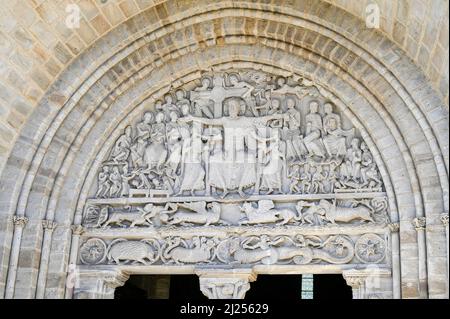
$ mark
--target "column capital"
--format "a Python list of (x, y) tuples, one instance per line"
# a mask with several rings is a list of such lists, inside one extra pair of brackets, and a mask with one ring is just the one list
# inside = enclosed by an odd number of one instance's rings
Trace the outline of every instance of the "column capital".
[(57, 224), (57, 223), (51, 220), (42, 220), (42, 227), (45, 229), (49, 229), (47, 230), (52, 231), (56, 228)]
[(208, 270), (196, 270), (196, 273), (199, 277), (201, 292), (210, 299), (243, 299), (246, 293), (250, 288), (250, 282), (256, 281), (257, 275), (251, 270), (229, 270), (212, 269)]
[(71, 225), (71, 228), (73, 235), (79, 235), (79, 236), (83, 234), (85, 232), (85, 228), (81, 225)]
[(390, 223), (389, 222), (388, 227), (392, 233), (394, 233), (398, 232), (400, 227), (400, 223), (396, 222), (397, 223)]
[(440, 215), (440, 218), (441, 222), (445, 225), (443, 226), (448, 226), (449, 220), (449, 213), (444, 213)]
[(355, 270), (349, 270), (343, 272), (343, 276), (348, 286), (352, 287), (352, 289), (357, 289), (363, 286), (367, 277), (367, 275)]
[(83, 269), (76, 270), (77, 283), (73, 297), (76, 299), (89, 299), (93, 298), (108, 299), (114, 298), (114, 292), (116, 288), (124, 285), (129, 278), (129, 274), (119, 270), (105, 270)]
[(104, 278), (105, 285), (109, 288), (114, 289), (123, 286), (129, 278), (129, 275), (121, 271), (117, 271), (117, 272), (110, 274), (108, 272)]
[(417, 217), (413, 219), (412, 222), (413, 225), (417, 231), (421, 230), (425, 230), (426, 226), (426, 218), (424, 217)]
[(28, 223), (29, 219), (27, 217), (23, 216), (17, 216), (17, 215), (13, 217), (13, 222), (16, 227), (20, 227), (22, 228)]

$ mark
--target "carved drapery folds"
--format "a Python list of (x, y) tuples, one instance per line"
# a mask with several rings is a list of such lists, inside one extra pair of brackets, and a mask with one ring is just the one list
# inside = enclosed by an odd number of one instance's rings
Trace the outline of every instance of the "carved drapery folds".
[[(82, 223), (73, 233), (81, 237), (76, 262), (92, 269), (99, 267), (135, 267), (160, 266), (165, 269), (185, 267), (230, 267), (234, 270), (268, 266), (342, 267), (349, 264), (386, 267), (391, 263), (388, 255), (391, 232), (397, 229), (390, 219), (388, 201), (377, 165), (370, 150), (350, 121), (339, 113), (332, 101), (335, 97), (308, 80), (272, 76), (261, 71), (242, 70), (234, 72), (205, 74), (200, 82), (168, 92), (136, 121), (125, 128), (109, 151), (98, 172), (96, 189), (84, 208)], [(242, 298), (249, 287), (249, 279), (233, 276), (205, 276), (200, 276), (201, 291), (210, 298)]]
[(382, 181), (372, 155), (368, 147), (348, 121), (336, 112), (335, 106), (321, 94), (316, 86), (306, 80), (295, 81), (291, 78), (276, 78), (258, 71), (244, 71), (237, 73), (225, 73), (204, 76), (200, 86), (168, 92), (162, 101), (156, 101), (153, 110), (144, 113), (141, 121), (132, 126), (128, 126), (117, 140), (98, 174), (97, 198), (117, 198), (141, 196), (156, 196), (209, 195), (224, 197), (275, 194), (326, 194), (338, 192), (369, 191), (382, 191)]

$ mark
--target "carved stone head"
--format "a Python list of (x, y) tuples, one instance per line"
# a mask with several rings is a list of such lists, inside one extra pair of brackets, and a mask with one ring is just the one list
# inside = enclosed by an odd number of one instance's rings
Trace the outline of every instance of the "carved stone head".
[(238, 83), (239, 81), (239, 79), (237, 75), (236, 74), (233, 74), (229, 75), (229, 81), (231, 85), (234, 85)]
[(286, 100), (286, 105), (288, 109), (294, 109), (296, 106), (296, 102), (294, 98), (290, 97), (289, 96)]
[(177, 122), (178, 118), (178, 114), (174, 111), (171, 111), (169, 115), (170, 116), (170, 120), (173, 122)]
[(185, 92), (182, 90), (180, 89), (176, 91), (175, 94), (178, 101), (185, 99)]
[(156, 116), (156, 122), (158, 123), (162, 123), (164, 121), (165, 117), (164, 113), (160, 112), (158, 112)]
[(162, 102), (159, 100), (155, 102), (155, 109), (158, 110), (162, 110)]
[(330, 103), (325, 103), (324, 106), (324, 112), (327, 114), (331, 114), (333, 111), (333, 105)]
[(168, 94), (166, 94), (164, 98), (166, 103), (168, 104), (172, 104), (173, 103), (173, 99), (172, 95)]
[(152, 112), (147, 112), (145, 113), (144, 113), (143, 117), (144, 123), (149, 124), (151, 124), (154, 120), (154, 116)]
[(277, 80), (277, 84), (279, 87), (283, 87), (286, 83), (286, 79), (283, 77), (279, 77)]
[(319, 106), (318, 102), (314, 101), (312, 101), (312, 103), (311, 101), (309, 105), (310, 111), (310, 113), (314, 113), (313, 114), (318, 112), (319, 108)]

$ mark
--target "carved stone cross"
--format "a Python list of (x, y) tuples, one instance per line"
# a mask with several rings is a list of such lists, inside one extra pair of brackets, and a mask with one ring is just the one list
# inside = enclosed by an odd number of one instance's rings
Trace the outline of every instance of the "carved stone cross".
[(224, 80), (222, 76), (215, 75), (213, 81), (213, 87), (211, 90), (198, 92), (194, 91), (191, 92), (192, 96), (191, 98), (196, 99), (210, 100), (214, 102), (214, 108), (213, 112), (214, 114), (214, 118), (219, 118), (223, 116), (223, 103), (227, 98), (234, 97), (240, 97), (245, 94), (248, 90), (248, 88), (228, 88), (224, 86)]

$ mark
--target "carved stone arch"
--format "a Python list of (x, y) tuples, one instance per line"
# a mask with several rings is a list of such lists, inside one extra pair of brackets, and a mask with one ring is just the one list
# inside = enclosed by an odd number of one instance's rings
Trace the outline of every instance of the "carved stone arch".
[[(448, 210), (448, 187), (447, 131), (442, 126), (442, 118), (449, 117), (440, 106), (440, 102), (421, 75), (390, 42), (374, 31), (369, 41), (356, 45), (357, 37), (332, 22), (311, 18), (307, 14), (276, 6), (277, 12), (269, 12), (270, 5), (250, 4), (248, 9), (230, 8), (227, 3), (201, 7), (195, 16), (188, 18), (189, 14), (173, 13), (173, 28), (162, 28), (155, 32), (137, 28), (146, 15), (142, 13), (106, 36), (68, 68), (47, 94), (23, 130), (2, 175), (4, 214), (30, 217), (24, 232), (29, 241), (21, 242), (21, 232), (6, 227), (3, 247), (14, 246), (20, 255), (2, 249), (2, 266), (10, 265), (9, 274), (1, 272), (0, 284), (8, 286), (6, 296), (33, 296), (38, 279), (36, 263), (40, 256), (26, 257), (50, 242), (40, 243), (41, 228), (37, 231), (31, 225), (41, 224), (40, 219), (56, 220), (59, 226), (54, 230), (48, 274), (44, 272), (47, 297), (61, 297), (64, 293), (64, 280), (69, 259), (76, 256), (79, 232), (71, 234), (70, 225), (80, 223), (89, 188), (103, 157), (127, 121), (128, 111), (140, 116), (138, 109), (125, 111), (126, 107), (145, 99), (148, 89), (164, 92), (171, 84), (177, 87), (197, 79), (200, 70), (222, 65), (224, 70), (249, 67), (262, 68), (269, 73), (278, 72), (285, 77), (295, 73), (321, 83), (338, 97), (335, 103), (345, 115), (358, 120), (367, 131), (364, 135), (374, 156), (383, 175), (394, 218), (391, 222), (400, 222), (400, 252), (393, 251), (393, 259), (398, 261), (402, 256), (395, 283), (397, 294), (401, 289), (404, 297), (442, 296), (446, 293), (438, 283), (444, 279), (437, 273), (427, 273), (426, 265), (444, 265), (442, 253), (432, 247), (442, 245), (445, 235), (439, 219), (441, 213)], [(425, 233), (417, 233), (411, 223), (412, 218), (427, 216), (429, 226), (426, 233), (429, 256), (424, 255), (422, 246), (418, 256), (413, 248), (424, 242)], [(223, 32), (206, 33), (203, 39), (189, 37), (176, 40), (180, 33), (192, 34), (202, 24), (206, 29), (213, 21), (218, 22)], [(146, 44), (151, 51), (158, 47), (160, 52), (140, 61), (135, 57), (145, 51)], [(96, 55), (96, 63), (84, 73), (78, 67)], [(16, 276), (20, 277), (29, 289), (14, 284)], [(242, 28), (236, 21), (243, 13), (246, 19)], [(128, 52), (138, 62), (129, 64), (126, 59)], [(218, 9), (219, 20), (208, 10), (212, 7)], [(400, 268), (413, 270), (400, 278)], [(128, 44), (121, 46), (119, 39), (124, 34)], [(278, 20), (282, 34), (273, 31)], [(418, 81), (406, 73), (417, 74)], [(155, 69), (165, 70), (161, 72), (146, 72)], [(164, 79), (176, 77), (173, 83)], [(437, 186), (430, 180), (440, 180)], [(19, 269), (14, 269), (19, 259)]]

